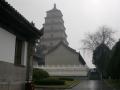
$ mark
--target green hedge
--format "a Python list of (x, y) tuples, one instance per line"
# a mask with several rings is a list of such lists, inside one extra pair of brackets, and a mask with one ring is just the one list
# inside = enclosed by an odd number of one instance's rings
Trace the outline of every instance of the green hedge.
[(61, 80), (53, 79), (43, 79), (41, 80), (33, 82), (38, 85), (65, 85), (65, 81)]
[(61, 80), (72, 81), (75, 79), (71, 78), (62, 77), (57, 79)]
[(38, 81), (45, 78), (48, 78), (49, 76), (48, 72), (45, 71), (41, 69), (38, 69), (34, 68), (33, 71), (33, 81)]

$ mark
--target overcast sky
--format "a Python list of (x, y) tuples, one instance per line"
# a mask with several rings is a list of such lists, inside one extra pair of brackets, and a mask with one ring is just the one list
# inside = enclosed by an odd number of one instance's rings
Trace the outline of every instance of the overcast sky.
[[(79, 50), (80, 47), (81, 49), (81, 38), (82, 40), (85, 36), (85, 33), (90, 32), (95, 32), (99, 26), (106, 25), (116, 31), (117, 31), (117, 35), (116, 33), (117, 39), (120, 37), (119, 35), (120, 25), (120, 0), (5, 0), (7, 1), (24, 16), (27, 20), (32, 21), (33, 21), (38, 29), (42, 28), (42, 24), (44, 23), (44, 18), (46, 15), (46, 11), (47, 11), (53, 8), (54, 3), (56, 3), (58, 9), (60, 9), (63, 14), (63, 18), (65, 23), (66, 31), (66, 32), (68, 36), (68, 41), (71, 47), (77, 50)], [(90, 60), (92, 59), (84, 59), (86, 60), (89, 67), (93, 67)], [(84, 55), (83, 53), (82, 55)]]

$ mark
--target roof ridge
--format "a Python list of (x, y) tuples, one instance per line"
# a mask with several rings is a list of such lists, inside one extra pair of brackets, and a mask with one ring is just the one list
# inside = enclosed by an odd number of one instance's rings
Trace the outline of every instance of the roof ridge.
[(61, 45), (63, 45), (67, 48), (76, 53), (78, 54), (80, 53), (76, 52), (76, 50), (72, 48), (67, 45), (62, 41), (60, 41), (57, 45), (49, 50), (46, 54), (48, 54), (55, 50), (55, 49)]

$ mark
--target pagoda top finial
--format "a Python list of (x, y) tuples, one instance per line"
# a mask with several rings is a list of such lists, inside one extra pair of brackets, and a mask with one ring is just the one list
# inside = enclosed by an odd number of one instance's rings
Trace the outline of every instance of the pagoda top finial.
[(56, 9), (56, 4), (54, 2), (54, 9)]

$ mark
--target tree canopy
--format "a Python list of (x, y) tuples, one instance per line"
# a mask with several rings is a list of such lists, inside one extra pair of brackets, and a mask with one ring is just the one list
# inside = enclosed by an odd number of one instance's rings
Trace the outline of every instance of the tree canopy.
[(98, 45), (99, 46), (102, 42), (103, 43), (110, 48), (112, 47), (115, 42), (115, 40), (113, 36), (113, 35), (115, 32), (110, 28), (106, 26), (103, 26), (99, 28), (98, 31), (97, 31), (94, 33), (90, 33), (86, 34), (86, 37), (82, 40), (83, 44), (83, 49), (91, 51), (94, 51)]

